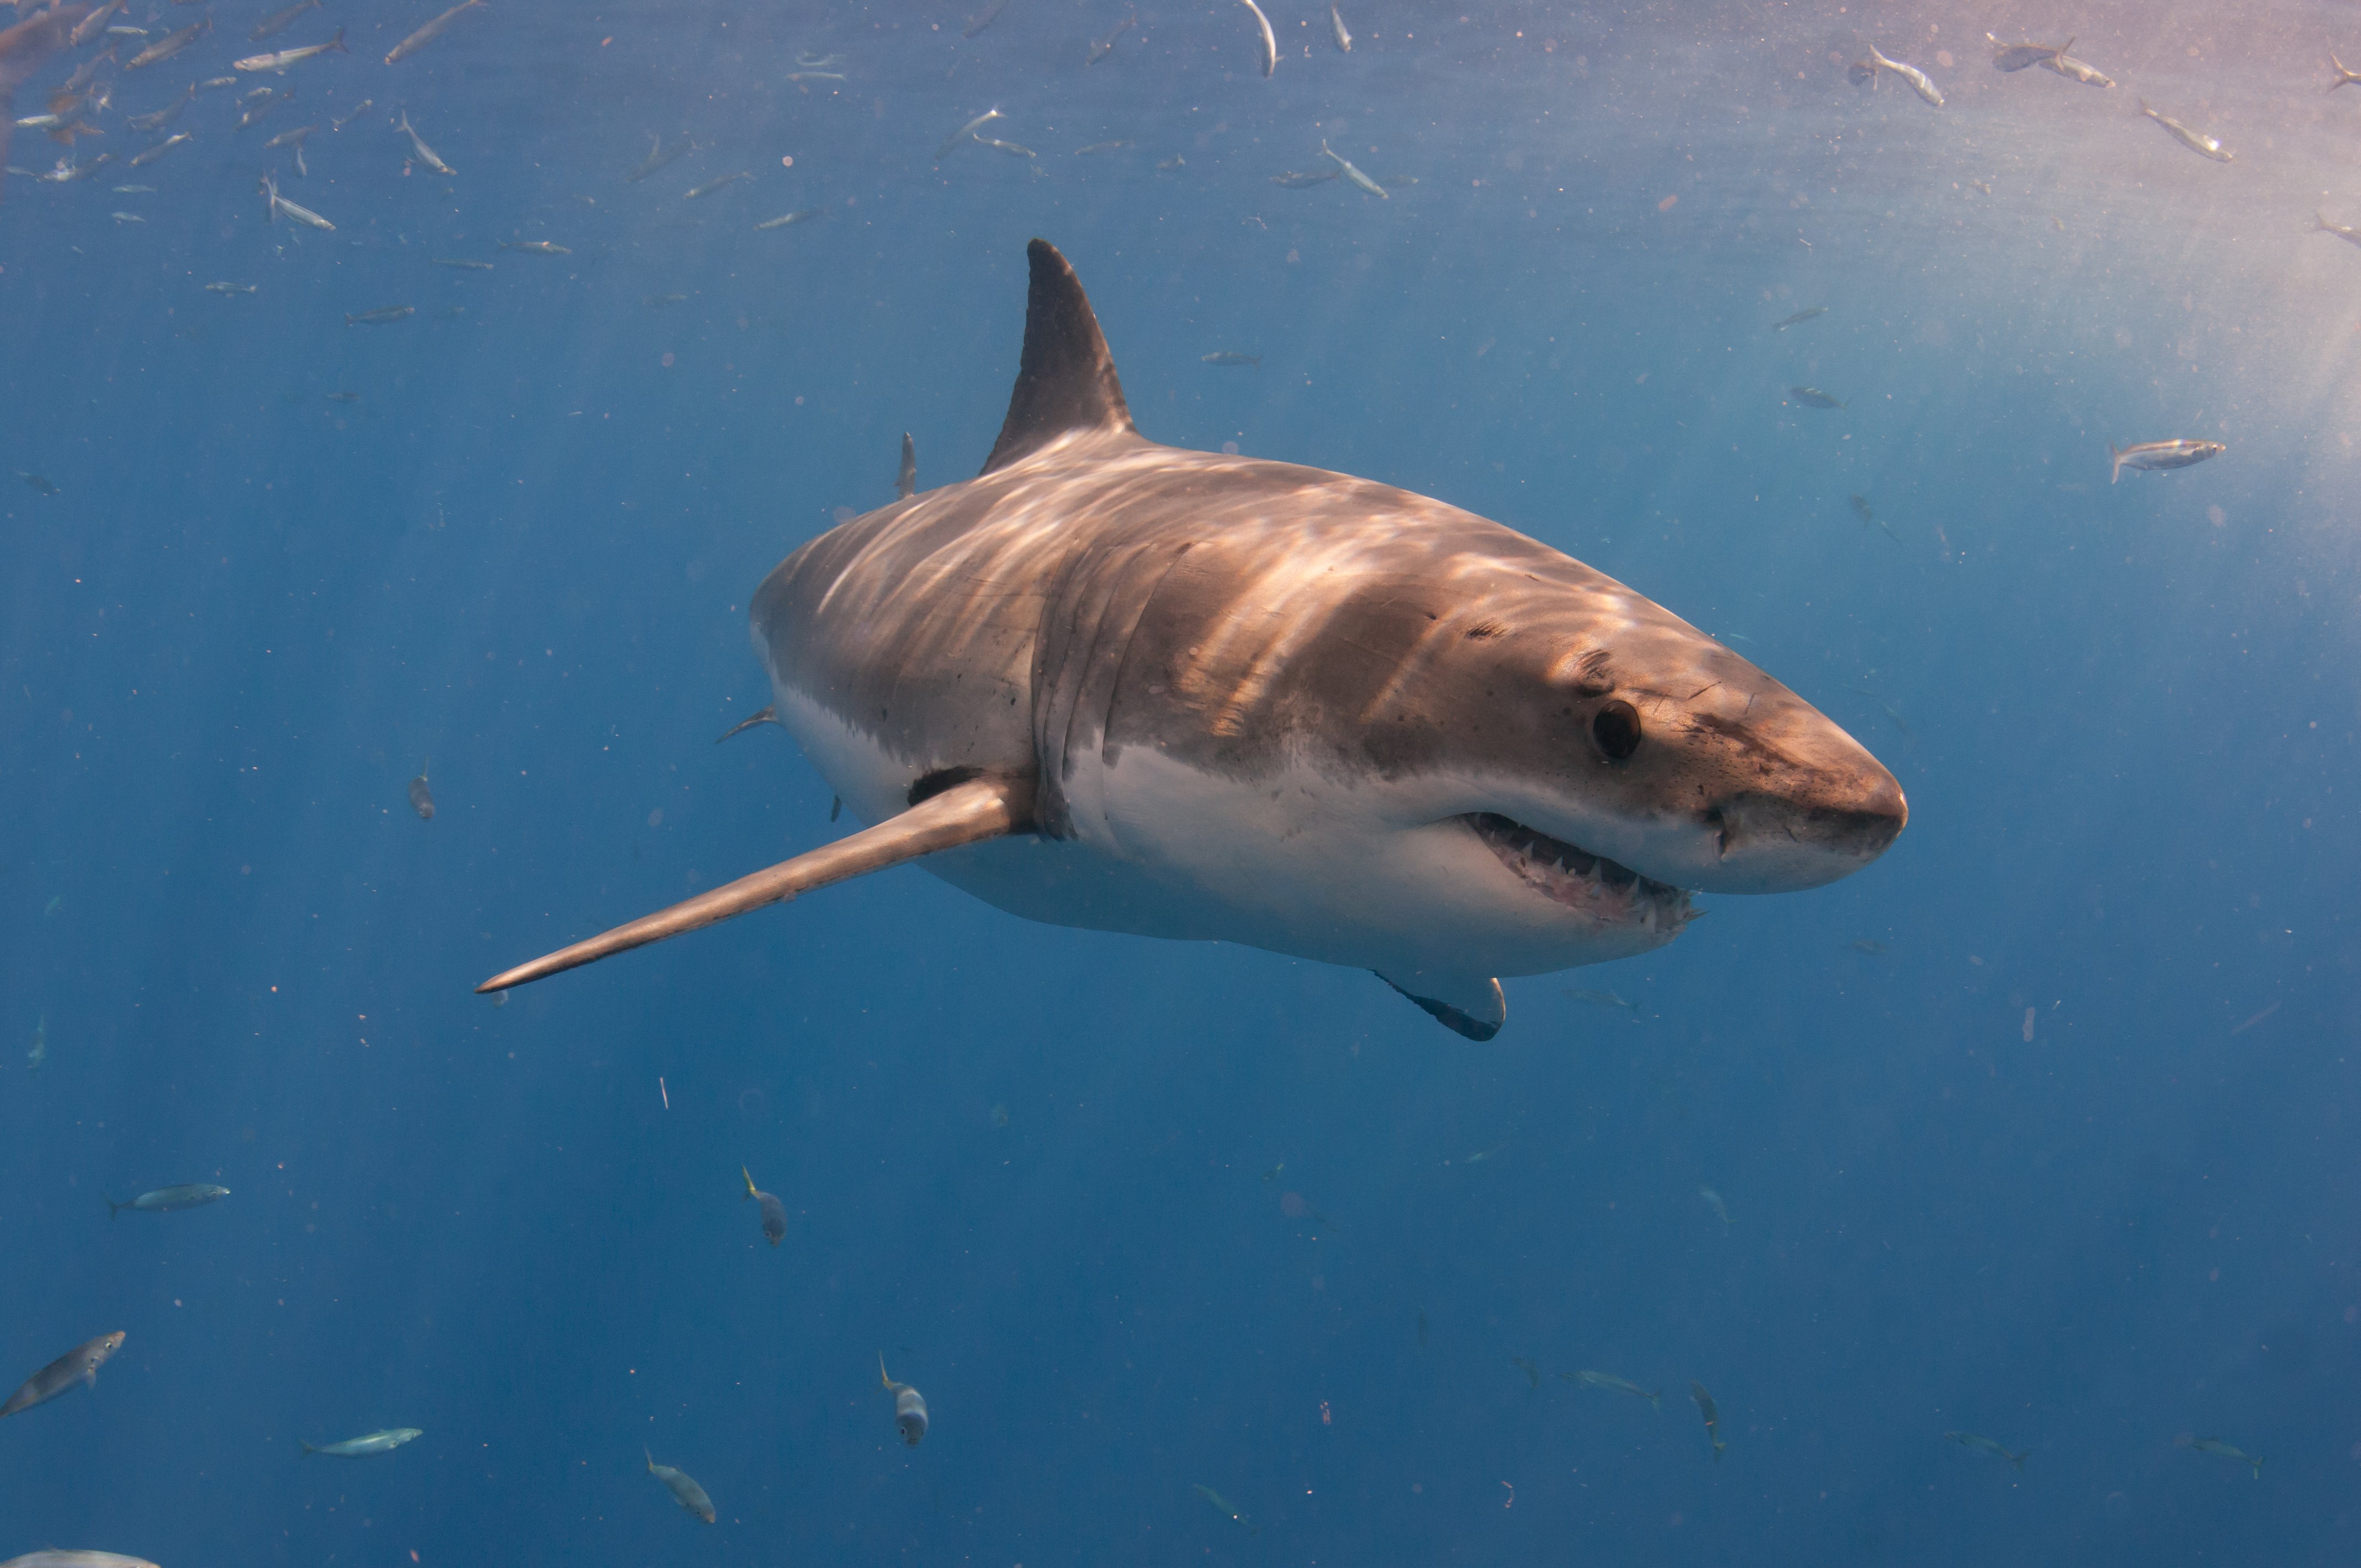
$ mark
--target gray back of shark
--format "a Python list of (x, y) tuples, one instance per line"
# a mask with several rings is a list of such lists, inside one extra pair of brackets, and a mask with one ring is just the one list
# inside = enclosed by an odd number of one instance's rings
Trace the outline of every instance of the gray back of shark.
[(487, 981), (500, 990), (912, 859), (1001, 909), (1053, 924), (1187, 939), (1226, 940), (1371, 970), (1469, 1038), (1488, 1038), (1506, 1018), (1499, 980), (1633, 955), (1670, 942), (1692, 916), (1690, 891), (1763, 893), (1816, 887), (1880, 856), (1907, 819), (1898, 784), (1859, 743), (1774, 679), (1639, 594), (1538, 542), (1445, 503), (1370, 481), (1283, 463), (1161, 446), (1137, 433), (1094, 314), (1065, 258), (1035, 240), (1021, 367), (1004, 428), (982, 474), (851, 521), (789, 555), (753, 596), (751, 629), (774, 690), (776, 715), (848, 806), (877, 826)]

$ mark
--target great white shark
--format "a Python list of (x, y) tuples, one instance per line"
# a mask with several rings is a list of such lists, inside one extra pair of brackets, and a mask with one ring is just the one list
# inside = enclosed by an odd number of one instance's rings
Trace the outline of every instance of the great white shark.
[(1499, 980), (1637, 955), (1671, 942), (1695, 916), (1690, 893), (1769, 894), (1823, 885), (1865, 866), (1894, 842), (1908, 814), (1895, 778), (1840, 728), (1762, 670), (1629, 587), (1532, 539), (1444, 502), (1367, 480), (1286, 463), (1166, 447), (1137, 432), (1094, 313), (1065, 258), (1035, 239), (1020, 370), (999, 438), (978, 477), (899, 500), (812, 540), (773, 570), (751, 602), (752, 638), (774, 686), (775, 717), (869, 828), (491, 978), (478, 991), (498, 992), (884, 867), (913, 861), (998, 908), (1048, 924), (1250, 946), (1372, 971), (1464, 1036), (1489, 1039), (1506, 1020)]

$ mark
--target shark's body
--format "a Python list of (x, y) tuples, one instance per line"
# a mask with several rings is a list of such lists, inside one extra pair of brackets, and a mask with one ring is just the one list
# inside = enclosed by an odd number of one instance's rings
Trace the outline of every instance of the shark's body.
[(1134, 430), (1095, 318), (1063, 258), (1036, 241), (1023, 367), (1005, 426), (983, 475), (849, 521), (790, 555), (753, 597), (751, 625), (785, 727), (847, 804), (878, 827), (486, 982), (514, 984), (920, 854), (929, 870), (1000, 908), (1040, 921), (1158, 937), (1227, 940), (1377, 971), (1454, 1029), (1488, 1038), (1506, 1015), (1497, 979), (1630, 956), (1669, 942), (1690, 916), (1686, 889), (1775, 892), (1833, 881), (1882, 853), (1907, 815), (1894, 778), (1843, 732), (1763, 672), (1629, 588), (1527, 537), (1442, 502), (1346, 475), (1156, 444)]

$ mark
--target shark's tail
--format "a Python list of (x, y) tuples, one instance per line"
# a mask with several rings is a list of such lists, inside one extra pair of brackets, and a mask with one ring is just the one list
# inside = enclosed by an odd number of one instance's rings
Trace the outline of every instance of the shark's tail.
[(2125, 460), (2125, 453), (2110, 443), (2109, 447), (2112, 462), (2111, 485), (2119, 481), (2121, 469)]

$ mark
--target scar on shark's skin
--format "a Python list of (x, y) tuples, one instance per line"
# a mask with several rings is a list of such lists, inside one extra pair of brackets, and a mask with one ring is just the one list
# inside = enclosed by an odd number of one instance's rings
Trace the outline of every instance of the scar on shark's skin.
[(1001, 909), (1049, 924), (1180, 939), (1225, 940), (1374, 972), (1448, 1028), (1485, 1040), (1506, 1020), (1500, 975), (1534, 974), (1643, 953), (1669, 942), (1697, 916), (1691, 894), (1792, 892), (1848, 876), (1884, 852), (1908, 815), (1894, 776), (1835, 724), (1761, 670), (1630, 588), (1530, 538), (1438, 500), (1356, 477), (1267, 460), (1162, 446), (1137, 433), (1095, 314), (1064, 257), (1035, 240), (1020, 367), (1003, 428), (982, 473), (847, 521), (789, 555), (752, 597), (751, 626), (775, 701), (730, 733), (770, 720), (786, 730), (868, 828), (494, 977), (478, 989), (498, 992), (874, 871), (914, 862)]

